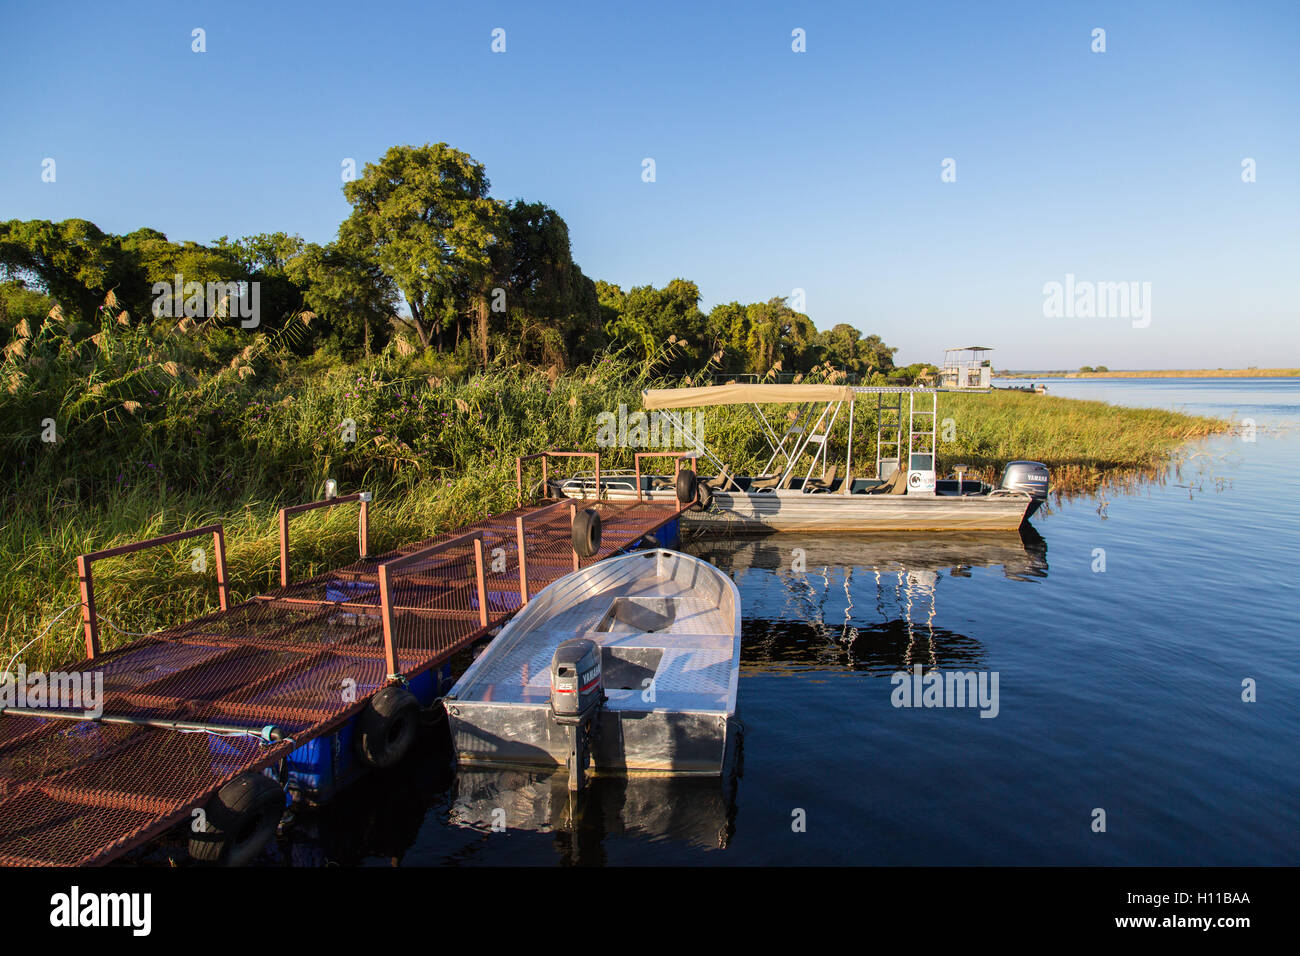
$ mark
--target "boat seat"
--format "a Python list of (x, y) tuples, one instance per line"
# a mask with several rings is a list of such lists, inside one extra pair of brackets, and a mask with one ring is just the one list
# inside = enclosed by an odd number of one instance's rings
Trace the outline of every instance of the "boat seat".
[(778, 473), (777, 475), (763, 476), (753, 478), (750, 483), (749, 492), (773, 492), (777, 490), (777, 485), (780, 481), (782, 476)]
[(903, 494), (906, 490), (906, 472), (900, 467), (889, 480), (873, 488), (868, 489), (865, 494)]
[(804, 482), (803, 489), (806, 493), (828, 493), (836, 479), (838, 471), (838, 465), (832, 465), (828, 471), (827, 476), (823, 479), (811, 478)]
[(730, 486), (736, 485), (729, 471), (729, 466), (724, 464), (722, 468), (717, 475), (704, 480), (704, 484), (717, 491), (728, 491)]

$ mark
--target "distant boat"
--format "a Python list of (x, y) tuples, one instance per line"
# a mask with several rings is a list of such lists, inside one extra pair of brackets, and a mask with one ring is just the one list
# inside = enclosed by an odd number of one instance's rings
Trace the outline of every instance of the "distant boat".
[(704, 561), (672, 551), (651, 549), (605, 560), (565, 576), (536, 594), (467, 670), (444, 700), (458, 761), (466, 766), (567, 769), (570, 789), (582, 790), (586, 773), (623, 774), (722, 775), (736, 744), (735, 714), (740, 652), (740, 598), (732, 579)]

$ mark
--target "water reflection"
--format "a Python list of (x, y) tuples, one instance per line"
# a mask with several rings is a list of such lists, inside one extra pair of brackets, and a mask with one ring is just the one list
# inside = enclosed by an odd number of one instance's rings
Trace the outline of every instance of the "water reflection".
[(745, 606), (742, 667), (778, 673), (805, 670), (849, 669), (885, 674), (914, 666), (983, 669), (983, 646), (975, 639), (936, 624), (941, 577), (970, 578), (974, 568), (1000, 568), (1006, 578), (1025, 581), (1047, 577), (1047, 542), (1029, 525), (1017, 533), (869, 535), (861, 534), (814, 535), (786, 534), (751, 537), (701, 537), (688, 542), (688, 550), (731, 574), (744, 594)]
[(461, 771), (456, 775), (450, 820), (453, 825), (487, 831), (503, 829), (553, 834), (556, 853), (564, 864), (605, 864), (607, 839), (633, 837), (655, 841), (666, 840), (701, 849), (725, 849), (733, 834), (739, 766), (721, 778), (660, 778), (654, 777), (594, 778), (581, 798), (568, 792), (566, 775), (519, 771)]
[(281, 863), (299, 866), (355, 865), (376, 860), (397, 866), (417, 842), (431, 808), (442, 801), (453, 780), (450, 744), (444, 721), (425, 727), (411, 753), (398, 766), (364, 776), (327, 805), (298, 812), (271, 850)]
[(549, 835), (550, 853), (540, 846), (532, 850), (564, 866), (607, 863), (608, 840), (621, 839), (670, 843), (679, 848), (717, 849), (726, 848), (733, 834), (738, 780), (743, 770), (743, 743), (723, 778), (592, 778), (580, 800), (571, 798), (567, 788), (567, 775), (520, 771), (453, 770), (451, 745), (444, 722), (424, 728), (414, 752), (393, 769), (366, 776), (326, 806), (299, 812), (268, 852), (265, 864), (315, 867), (379, 862), (387, 865), (490, 862), (503, 846), (502, 835)]

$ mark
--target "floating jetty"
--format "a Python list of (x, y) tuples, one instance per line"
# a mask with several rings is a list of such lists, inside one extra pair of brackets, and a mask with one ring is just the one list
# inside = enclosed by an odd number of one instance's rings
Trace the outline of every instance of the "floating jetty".
[[(543, 500), (379, 555), (368, 554), (370, 496), (354, 494), (287, 508), (280, 513), (281, 587), (233, 604), (226, 576), (223, 529), (213, 525), (78, 557), (88, 657), (70, 671), (103, 673), (102, 714), (95, 715), (55, 709), (6, 708), (0, 716), (0, 865), (94, 865), (108, 863), (188, 819), (199, 840), (229, 821), (229, 808), (261, 800), (272, 831), (290, 800), (326, 798), (352, 776), (391, 757), (397, 725), (392, 702), (399, 696), (430, 706), (439, 692), (438, 668), (519, 611), (544, 586), (586, 565), (639, 546), (650, 535), (668, 544), (684, 507), (680, 502)], [(220, 610), (107, 651), (100, 647), (93, 575), (96, 561), (207, 535), (214, 541)], [(290, 581), (289, 519), (304, 510), (359, 503), (359, 561), (300, 582)]]

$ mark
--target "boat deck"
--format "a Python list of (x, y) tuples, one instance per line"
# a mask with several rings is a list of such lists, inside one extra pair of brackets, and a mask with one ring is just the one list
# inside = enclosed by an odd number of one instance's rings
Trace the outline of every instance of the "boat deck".
[[(580, 600), (550, 618), (545, 628), (527, 632), (507, 650), (491, 659), (457, 694), (459, 700), (512, 704), (546, 704), (550, 700), (549, 666), (558, 640), (583, 636), (610, 650), (615, 666), (606, 668), (605, 690), (608, 697), (607, 709), (645, 712), (683, 710), (706, 713), (726, 713), (729, 702), (735, 638), (717, 604), (700, 596), (691, 583), (669, 575), (649, 574)], [(676, 612), (673, 621), (662, 628), (649, 632), (617, 618), (600, 629), (614, 602), (626, 601), (655, 613), (655, 605), (670, 601)], [(653, 705), (644, 701), (640, 675), (651, 672), (637, 651), (658, 651), (654, 676), (655, 698)], [(617, 665), (621, 658), (629, 663), (624, 669)]]
[[(69, 670), (104, 674), (104, 716), (233, 724), (254, 729), (275, 725), (293, 739), (267, 744), (252, 737), (7, 713), (0, 717), (0, 865), (87, 865), (107, 863), (176, 825), (237, 775), (275, 765), (303, 744), (341, 728), (389, 681), (386, 648), (392, 651), (399, 674), (409, 679), (436, 667), (520, 610), (525, 587), (530, 597), (557, 578), (630, 547), (681, 514), (676, 503), (599, 502), (603, 528), (601, 550), (579, 561), (571, 546), (569, 507), (559, 501), (500, 514), (275, 590), (87, 659)], [(402, 563), (390, 582), (391, 642), (384, 627), (380, 568)], [(483, 571), (487, 608), (479, 607), (474, 531), (491, 566)], [(419, 554), (439, 545), (447, 546), (426, 558)]]

